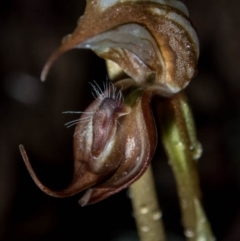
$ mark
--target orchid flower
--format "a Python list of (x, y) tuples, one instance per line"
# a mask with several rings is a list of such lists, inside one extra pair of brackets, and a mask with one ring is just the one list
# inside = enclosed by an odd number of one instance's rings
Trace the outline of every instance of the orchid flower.
[[(194, 184), (188, 188), (184, 191), (183, 183), (187, 180), (183, 173), (179, 174), (178, 159), (182, 158), (180, 162), (189, 164), (200, 156), (201, 149), (196, 137), (190, 110), (182, 90), (187, 86), (196, 73), (196, 69), (199, 53), (199, 45), (196, 32), (190, 20), (188, 11), (184, 4), (179, 1), (171, 0), (87, 0), (85, 13), (79, 20), (75, 31), (63, 39), (61, 46), (54, 52), (47, 62), (42, 72), (41, 79), (44, 81), (53, 63), (60, 55), (69, 50), (75, 48), (92, 50), (99, 56), (107, 61), (111, 83), (105, 84), (105, 88), (101, 89), (97, 84), (93, 84), (95, 100), (83, 113), (78, 121), (69, 124), (77, 124), (74, 134), (74, 168), (72, 182), (67, 188), (61, 191), (54, 191), (43, 185), (36, 175), (32, 168), (24, 147), (20, 146), (21, 153), (27, 167), (33, 179), (40, 189), (50, 195), (58, 197), (72, 196), (82, 191), (86, 190), (79, 202), (82, 206), (97, 202), (129, 186), (141, 177), (147, 169), (154, 155), (157, 144), (157, 130), (151, 104), (153, 97), (157, 97), (159, 110), (158, 117), (162, 122), (162, 139), (168, 155), (177, 160), (173, 168), (179, 188), (179, 195), (182, 201), (184, 199), (196, 220), (197, 206), (201, 217), (205, 217), (199, 203), (199, 194), (198, 187), (194, 193), (193, 188), (199, 184), (194, 171), (192, 176)], [(189, 240), (201, 240), (190, 237), (189, 230), (196, 230), (196, 222), (190, 216), (183, 217)], [(125, 76), (120, 80), (120, 76)]]

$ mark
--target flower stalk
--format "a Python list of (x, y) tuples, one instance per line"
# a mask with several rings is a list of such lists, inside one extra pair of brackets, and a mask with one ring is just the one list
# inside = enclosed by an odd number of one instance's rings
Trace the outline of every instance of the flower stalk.
[(184, 93), (181, 92), (170, 99), (163, 99), (158, 102), (158, 114), (159, 116), (162, 135), (162, 141), (166, 151), (176, 182), (182, 216), (182, 221), (184, 228), (184, 233), (188, 241), (199, 241), (203, 240), (207, 241), (211, 241), (215, 240), (206, 216), (203, 210), (201, 202), (201, 194), (199, 186), (199, 182), (196, 159), (200, 158), (201, 152), (201, 147), (197, 140), (192, 115)]
[(134, 212), (133, 215), (136, 221), (139, 236), (141, 241), (165, 241), (166, 239), (162, 219), (162, 212), (159, 206), (157, 198), (155, 186), (152, 172), (151, 165), (141, 178), (130, 186), (130, 195)]

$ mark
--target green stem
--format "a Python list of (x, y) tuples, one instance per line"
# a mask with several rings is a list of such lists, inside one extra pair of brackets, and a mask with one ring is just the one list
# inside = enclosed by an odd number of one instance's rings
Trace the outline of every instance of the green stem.
[(183, 91), (170, 99), (162, 99), (159, 101), (158, 112), (160, 119), (160, 123), (162, 131), (162, 140), (169, 160), (169, 164), (171, 165), (176, 182), (182, 215), (182, 221), (185, 229), (184, 233), (188, 241), (212, 241), (215, 239), (213, 235), (200, 201), (200, 196), (199, 180), (197, 170), (197, 163), (193, 160), (199, 158), (201, 154), (201, 147), (196, 138), (194, 123), (190, 109), (184, 94)]
[(165, 235), (162, 220), (162, 214), (158, 204), (152, 172), (151, 165), (140, 179), (130, 186), (131, 198), (134, 211), (134, 218), (135, 218), (139, 236), (141, 241), (165, 241)]

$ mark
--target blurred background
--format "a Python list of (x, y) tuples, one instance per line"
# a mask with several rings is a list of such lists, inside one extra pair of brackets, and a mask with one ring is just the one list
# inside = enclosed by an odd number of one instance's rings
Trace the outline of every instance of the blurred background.
[[(47, 196), (36, 187), (25, 167), (18, 149), (19, 144), (24, 144), (36, 173), (45, 184), (56, 189), (64, 188), (71, 181), (72, 147), (74, 127), (68, 129), (64, 128), (64, 123), (79, 118), (77, 116), (62, 114), (63, 111), (74, 110), (83, 111), (92, 100), (89, 82), (95, 80), (99, 82), (106, 80), (106, 69), (103, 61), (89, 51), (77, 50), (71, 51), (62, 56), (54, 65), (46, 82), (41, 84), (39, 77), (43, 66), (48, 57), (59, 45), (62, 37), (75, 29), (77, 20), (84, 10), (85, 1), (81, 0), (2, 0), (0, 10), (0, 214), (0, 240), (6, 241), (23, 240), (27, 241), (76, 240), (137, 241), (137, 236), (128, 191), (123, 191), (97, 204), (81, 208), (77, 202), (81, 194), (72, 198), (59, 199)], [(239, 203), (240, 183), (240, 60), (240, 17), (240, 2), (236, 0), (197, 0), (193, 1), (185, 0), (192, 21), (196, 27), (199, 35), (201, 51), (197, 76), (186, 90), (195, 116), (199, 139), (203, 146), (203, 155), (199, 161), (199, 171), (203, 196), (203, 204), (218, 241), (240, 241), (240, 207)], [(170, 168), (160, 146), (153, 161), (153, 166), (160, 204), (163, 210), (163, 220), (170, 241), (180, 241), (184, 240), (175, 185)]]

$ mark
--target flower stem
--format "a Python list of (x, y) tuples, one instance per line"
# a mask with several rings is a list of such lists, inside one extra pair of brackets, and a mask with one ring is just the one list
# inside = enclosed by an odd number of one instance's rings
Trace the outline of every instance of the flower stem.
[[(159, 206), (156, 193), (151, 166), (149, 166), (147, 170), (142, 177), (130, 186), (130, 194), (133, 208), (134, 216), (136, 223), (139, 236), (141, 241), (166, 241), (162, 220), (162, 213)], [(120, 76), (121, 77), (125, 75), (122, 69), (113, 62), (106, 59), (107, 71), (108, 69), (109, 78), (114, 82), (118, 80)]]
[(140, 179), (130, 186), (131, 198), (134, 211), (134, 218), (135, 218), (139, 236), (141, 241), (165, 241), (165, 235), (162, 220), (162, 214), (158, 204), (153, 177), (151, 165)]
[(211, 241), (215, 240), (200, 201), (200, 195), (199, 180), (197, 170), (197, 164), (195, 160), (199, 158), (201, 154), (201, 147), (196, 138), (196, 136), (193, 118), (185, 96), (183, 92), (182, 92), (169, 99), (161, 99), (158, 103), (158, 112), (160, 119), (160, 123), (162, 131), (162, 140), (169, 160), (169, 164), (171, 165), (176, 182), (182, 215), (182, 220), (185, 231), (184, 232), (188, 241), (201, 241), (199, 240)]

